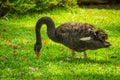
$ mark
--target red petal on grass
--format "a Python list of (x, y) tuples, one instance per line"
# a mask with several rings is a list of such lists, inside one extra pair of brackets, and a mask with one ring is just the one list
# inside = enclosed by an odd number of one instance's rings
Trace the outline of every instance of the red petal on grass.
[(17, 49), (17, 46), (15, 45), (14, 44), (13, 49)]

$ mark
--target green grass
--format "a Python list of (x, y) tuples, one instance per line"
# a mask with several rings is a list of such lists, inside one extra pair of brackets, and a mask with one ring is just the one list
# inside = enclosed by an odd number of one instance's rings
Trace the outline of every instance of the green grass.
[[(0, 19), (0, 80), (53, 80), (120, 80), (120, 12), (119, 10), (107, 9), (87, 9), (81, 8), (79, 9), (66, 10), (58, 9), (54, 9), (54, 10), (39, 14), (31, 14), (18, 16), (16, 15), (11, 16), (7, 22), (4, 18)], [(76, 59), (73, 61), (65, 61), (64, 58), (69, 57), (71, 57), (71, 52), (69, 49), (62, 45), (54, 42), (49, 39), (46, 33), (46, 27), (44, 24), (41, 30), (42, 37), (43, 41), (43, 46), (41, 50), (41, 56), (37, 59), (35, 55), (33, 49), (35, 41), (35, 33), (34, 28), (37, 21), (41, 16), (48, 16), (52, 18), (55, 22), (56, 27), (65, 22), (72, 21), (81, 22), (85, 22), (89, 23), (93, 25), (97, 28), (100, 28), (104, 30), (109, 36), (109, 41), (111, 42), (112, 46), (108, 48), (104, 49), (94, 50), (89, 50), (87, 51), (88, 57), (87, 59)], [(83, 54), (79, 52), (75, 52), (77, 56), (82, 56)], [(116, 56), (115, 57), (117, 58), (110, 58), (112, 57)]]

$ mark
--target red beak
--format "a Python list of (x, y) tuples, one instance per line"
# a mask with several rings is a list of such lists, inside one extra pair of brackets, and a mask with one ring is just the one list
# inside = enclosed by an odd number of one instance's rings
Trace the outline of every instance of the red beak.
[(40, 55), (39, 51), (36, 50), (36, 56), (39, 57)]

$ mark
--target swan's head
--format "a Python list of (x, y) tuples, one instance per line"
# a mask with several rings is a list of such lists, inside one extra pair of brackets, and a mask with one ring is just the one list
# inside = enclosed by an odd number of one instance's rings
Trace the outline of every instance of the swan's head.
[(36, 43), (34, 46), (34, 50), (36, 54), (37, 57), (41, 56), (40, 55), (40, 50), (42, 46), (40, 45), (42, 44)]

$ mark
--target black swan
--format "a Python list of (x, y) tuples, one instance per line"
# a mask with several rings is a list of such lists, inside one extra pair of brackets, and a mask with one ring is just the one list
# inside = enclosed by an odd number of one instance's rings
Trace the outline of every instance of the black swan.
[(49, 38), (54, 41), (62, 44), (70, 48), (71, 50), (72, 48), (72, 59), (74, 59), (75, 53), (75, 51), (82, 52), (84, 52), (84, 57), (86, 57), (87, 56), (85, 51), (88, 50), (93, 50), (101, 48), (106, 48), (110, 46), (111, 44), (105, 40), (108, 38), (108, 37), (106, 33), (102, 30), (98, 29), (98, 30), (94, 28), (91, 24), (78, 22), (71, 22), (65, 23), (61, 25), (57, 28), (55, 28), (55, 25), (53, 20), (49, 17), (43, 17), (41, 18), (37, 21), (35, 30), (36, 32), (36, 42), (34, 48), (34, 50), (37, 56), (38, 56), (41, 54), (39, 53), (42, 46), (40, 31), (40, 29), (42, 25), (42, 24), (46, 24), (47, 26), (47, 33)]

